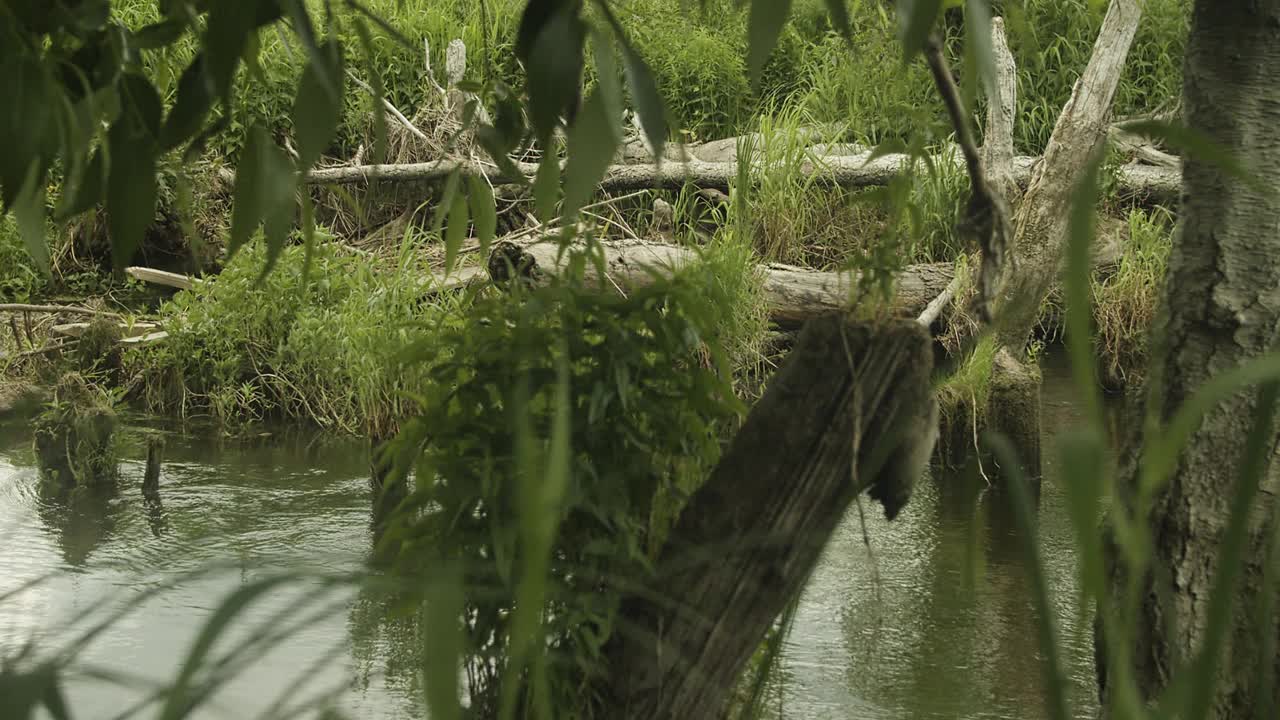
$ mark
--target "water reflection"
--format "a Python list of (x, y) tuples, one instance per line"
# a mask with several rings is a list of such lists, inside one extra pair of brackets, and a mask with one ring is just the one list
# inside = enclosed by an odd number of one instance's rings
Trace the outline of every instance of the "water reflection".
[[(0, 604), (0, 656), (34, 640), (45, 646), (68, 639), (67, 624), (85, 621), (106, 597), (108, 610), (200, 568), (218, 564), (231, 570), (195, 575), (148, 600), (89, 647), (84, 661), (128, 670), (153, 683), (171, 678), (199, 626), (228, 593), (276, 569), (311, 569), (321, 576), (364, 568), (378, 523), (371, 513), (368, 449), (363, 443), (317, 443), (308, 438), (274, 438), (224, 444), (213, 438), (169, 441), (160, 481), (161, 503), (145, 503), (137, 485), (144, 469), (140, 458), (123, 463), (119, 495), (60, 505), (40, 498), (29, 438), (5, 432), (0, 445), (0, 595), (53, 570), (58, 576)], [(1045, 717), (1035, 622), (1020, 552), (1031, 539), (1019, 533), (1006, 496), (990, 489), (976, 468), (945, 478), (924, 479), (899, 520), (887, 524), (876, 506), (866, 507), (865, 526), (856, 510), (841, 524), (805, 592), (782, 661), (783, 688), (771, 698), (770, 709), (792, 720)], [(416, 609), (384, 590), (329, 587), (320, 578), (294, 585), (249, 608), (236, 642), (271, 633), (320, 610), (329, 610), (257, 658), (248, 671), (234, 678), (205, 717), (271, 715), (278, 694), (299, 684), (304, 699), (336, 694), (338, 706), (355, 717), (423, 717), (418, 673), (424, 645), (417, 629)], [(1077, 601), (1074, 546), (1048, 435), (1036, 533), (1054, 597), (1075, 713), (1082, 718), (1094, 713), (1091, 629)], [(1050, 434), (1080, 422), (1076, 400), (1052, 359), (1045, 367), (1044, 419)], [(140, 692), (98, 683), (78, 682), (69, 687), (72, 703), (89, 718), (111, 716)]]
[(42, 483), (37, 504), (38, 513), (44, 529), (54, 540), (60, 550), (64, 562), (71, 568), (82, 569), (95, 549), (110, 538), (119, 519), (120, 511), (117, 488), (113, 484), (69, 489), (51, 489)]
[(386, 656), (375, 651), (360, 660), (353, 651), (349, 613), (356, 602), (355, 586), (332, 583), (328, 578), (363, 568), (371, 544), (367, 455), (360, 444), (321, 444), (280, 438), (245, 444), (178, 439), (169, 444), (159, 483), (161, 503), (145, 501), (139, 488), (144, 466), (141, 457), (122, 463), (120, 492), (113, 496), (41, 498), (29, 438), (6, 432), (0, 448), (0, 589), (0, 595), (53, 572), (49, 579), (0, 603), (0, 656), (10, 656), (30, 641), (49, 651), (64, 645), (114, 609), (136, 606), (85, 649), (80, 663), (126, 672), (141, 683), (133, 687), (79, 678), (66, 688), (77, 717), (114, 717), (158, 684), (171, 680), (201, 625), (230, 592), (283, 569), (308, 574), (248, 607), (219, 652), (240, 648), (246, 665), (196, 717), (279, 717), (286, 709), (276, 703), (283, 691), (296, 692), (291, 703), (332, 701), (349, 716), (419, 717), (414, 696), (386, 678)]
[[(1096, 710), (1090, 626), (1078, 603), (1074, 543), (1052, 460), (1034, 498), (1039, 522), (1035, 539), (1019, 532), (1009, 493), (989, 486), (976, 464), (956, 474), (923, 479), (899, 520), (887, 524), (876, 506), (865, 507), (865, 525), (856, 508), (838, 530), (806, 590), (783, 657), (780, 684), (771, 702), (771, 715), (802, 720), (929, 718), (1047, 718), (1036, 621), (1022, 555), (1027, 543), (1039, 542), (1062, 639), (1074, 713), (1079, 717), (1092, 717)], [(1044, 397), (1045, 448), (1053, 448), (1053, 434), (1082, 421), (1061, 363), (1046, 364)]]

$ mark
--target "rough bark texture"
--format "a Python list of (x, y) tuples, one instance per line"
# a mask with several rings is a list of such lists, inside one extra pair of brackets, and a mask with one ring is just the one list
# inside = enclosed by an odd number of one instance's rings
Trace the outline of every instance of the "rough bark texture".
[(1057, 278), (1067, 226), (1071, 196), (1093, 154), (1107, 136), (1112, 103), (1141, 14), (1139, 0), (1112, 0), (1085, 71), (1077, 81), (1072, 94), (1058, 119), (1042, 160), (1037, 166), (1016, 215), (1013, 253), (1017, 267), (1006, 286), (1001, 310), (1002, 340), (1019, 355), (1034, 325), (1038, 309)]
[[(772, 319), (782, 326), (798, 326), (807, 320), (849, 306), (851, 287), (849, 273), (822, 272), (776, 263), (760, 266), (764, 276), (763, 289)], [(604, 285), (622, 291), (652, 282), (651, 269), (670, 270), (697, 260), (697, 253), (679, 246), (636, 240), (603, 241), (608, 276)], [(916, 317), (936, 298), (946, 290), (954, 277), (954, 266), (948, 263), (911, 265), (899, 275), (893, 309), (904, 316)], [(514, 247), (512, 243), (498, 243), (489, 262), (490, 275), (499, 282), (507, 280), (508, 265), (515, 266), (521, 274), (535, 278), (555, 273), (560, 261), (558, 247), (554, 242), (537, 242)]]
[[(645, 598), (663, 598), (661, 604), (637, 597), (625, 604), (622, 613), (632, 631), (618, 635), (609, 653), (615, 708), (610, 717), (661, 720), (719, 717), (740, 672), (786, 603), (802, 588), (828, 539), (856, 495), (864, 489), (881, 487), (887, 513), (895, 504), (896, 491), (884, 492), (880, 482), (887, 473), (921, 471), (934, 442), (933, 431), (920, 435), (915, 431), (936, 418), (936, 407), (929, 388), (931, 361), (929, 336), (917, 322), (906, 320), (879, 327), (852, 325), (834, 314), (811, 322), (706, 484), (696, 493), (680, 517), (657, 565), (657, 576)], [(908, 461), (891, 449), (907, 447)]]
[[(1260, 189), (1230, 176), (1205, 158), (1187, 157), (1183, 167), (1182, 227), (1170, 254), (1163, 315), (1157, 327), (1152, 380), (1146, 402), (1163, 418), (1170, 417), (1177, 407), (1212, 376), (1276, 348), (1280, 337), (1280, 206), (1273, 195), (1280, 182), (1280, 0), (1198, 0), (1195, 5), (1185, 67), (1184, 98), (1187, 125), (1204, 133), (1246, 163), (1266, 187)], [(1205, 631), (1208, 599), (1216, 574), (1217, 554), (1258, 392), (1251, 390), (1237, 395), (1210, 412), (1182, 455), (1171, 482), (1151, 515), (1157, 580), (1150, 583), (1141, 614), (1136, 674), (1142, 693), (1151, 698), (1165, 686), (1178, 663), (1198, 650)], [(1265, 546), (1261, 538), (1280, 486), (1274, 461), (1266, 474), (1251, 524), (1251, 548), (1236, 603), (1230, 645), (1223, 657), (1212, 718), (1261, 718), (1267, 710), (1254, 704), (1253, 694), (1260, 669), (1280, 670), (1273, 643), (1270, 657), (1260, 656), (1263, 638), (1276, 642), (1280, 628), (1260, 626), (1252, 613), (1261, 591), (1259, 574)], [(1135, 434), (1126, 447), (1131, 458), (1142, 442)], [(1280, 694), (1272, 684), (1271, 711), (1280, 706)]]
[(992, 19), (992, 47), (997, 76), (995, 81), (1000, 95), (988, 98), (987, 118), (983, 138), (982, 159), (990, 185), (1008, 201), (1012, 201), (1018, 185), (1014, 176), (1014, 126), (1017, 92), (1016, 63), (1006, 41), (1003, 18), (997, 17)]

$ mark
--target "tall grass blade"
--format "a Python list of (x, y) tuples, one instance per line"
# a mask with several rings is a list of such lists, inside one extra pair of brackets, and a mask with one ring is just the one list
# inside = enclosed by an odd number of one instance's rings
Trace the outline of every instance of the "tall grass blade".
[(424, 635), (428, 645), (424, 649), (424, 682), (427, 708), (430, 716), (436, 720), (457, 720), (460, 716), (458, 689), (458, 669), (463, 649), (460, 622), (464, 605), (463, 575), (456, 566), (446, 565), (440, 569), (430, 583), (425, 601), (425, 620)]
[(201, 629), (181, 665), (181, 669), (168, 693), (168, 697), (158, 717), (162, 720), (179, 720), (188, 714), (194, 678), (213, 648), (214, 643), (228, 631), (241, 612), (256, 600), (271, 591), (287, 583), (298, 579), (301, 575), (297, 573), (289, 573), (255, 581), (236, 590), (223, 601)]
[(1060, 659), (1061, 646), (1050, 600), (1050, 593), (1038, 545), (1035, 512), (1027, 493), (1028, 480), (1022, 470), (1017, 453), (1009, 441), (1000, 434), (987, 433), (986, 442), (998, 458), (1003, 472), (1009, 473), (1006, 481), (1019, 532), (1022, 536), (1023, 557), (1031, 587), (1032, 601), (1036, 611), (1038, 636), (1043, 658), (1041, 668), (1047, 694), (1046, 700), (1051, 720), (1068, 720), (1072, 717), (1068, 700), (1066, 675)]

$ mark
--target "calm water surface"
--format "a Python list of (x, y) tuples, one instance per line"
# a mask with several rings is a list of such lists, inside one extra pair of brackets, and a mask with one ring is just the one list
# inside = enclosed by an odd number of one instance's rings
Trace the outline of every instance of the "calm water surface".
[[(113, 718), (173, 675), (209, 612), (248, 579), (283, 570), (312, 571), (314, 579), (295, 582), (254, 604), (217, 653), (240, 648), (250, 668), (231, 677), (200, 717), (281, 718), (300, 703), (330, 701), (356, 718), (422, 717), (411, 657), (417, 642), (407, 622), (387, 619), (387, 607), (344, 586), (330, 587), (314, 576), (358, 570), (371, 544), (366, 456), (362, 445), (276, 440), (252, 443), (169, 438), (161, 482), (163, 507), (147, 507), (138, 490), (143, 467), (137, 461), (123, 464), (120, 494), (112, 498), (83, 498), (68, 506), (40, 499), (29, 439), (20, 428), (0, 427), (0, 596), (46, 576), (43, 582), (0, 600), (0, 654), (13, 653), (32, 640), (45, 650), (66, 644), (117, 608), (137, 606), (95, 638), (78, 658), (84, 673), (67, 690), (77, 718)], [(865, 528), (855, 509), (836, 534), (806, 592), (783, 654), (781, 691), (769, 706), (789, 719), (1046, 718), (1033, 613), (1018, 552), (1022, 542), (1003, 496), (987, 490), (979, 475), (924, 480), (898, 522), (884, 523), (877, 506), (867, 506)], [(1091, 715), (1094, 695), (1090, 626), (1077, 607), (1074, 553), (1064, 505), (1048, 455), (1048, 477), (1041, 488), (1039, 537), (1052, 587), (1078, 717)], [(1051, 361), (1045, 371), (1046, 453), (1054, 431), (1081, 421), (1063, 370)], [(285, 638), (266, 651), (253, 644), (276, 633)], [(110, 683), (87, 676), (93, 671), (112, 674)], [(275, 704), (285, 692), (291, 693), (288, 707)]]

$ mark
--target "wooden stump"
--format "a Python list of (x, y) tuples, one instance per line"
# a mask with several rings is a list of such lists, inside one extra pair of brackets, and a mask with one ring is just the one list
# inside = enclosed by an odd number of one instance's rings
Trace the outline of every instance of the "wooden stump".
[(808, 322), (792, 351), (704, 486), (693, 497), (675, 525), (659, 559), (651, 586), (623, 603), (623, 624), (632, 630), (614, 635), (610, 647), (612, 717), (652, 720), (719, 717), (742, 669), (784, 606), (801, 590), (827, 541), (857, 494), (869, 488), (891, 517), (910, 494), (910, 484), (925, 467), (935, 434), (920, 428), (936, 427), (936, 408), (929, 382), (932, 363), (929, 333), (915, 321), (896, 321), (876, 326), (852, 324), (837, 314)]
[(1041, 474), (1041, 442), (1040, 373), (1036, 366), (1020, 362), (1008, 351), (1002, 350), (996, 353), (993, 365), (987, 416), (989, 428), (1006, 436), (1017, 451), (1024, 476), (1029, 479), (1038, 479)]

